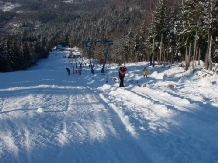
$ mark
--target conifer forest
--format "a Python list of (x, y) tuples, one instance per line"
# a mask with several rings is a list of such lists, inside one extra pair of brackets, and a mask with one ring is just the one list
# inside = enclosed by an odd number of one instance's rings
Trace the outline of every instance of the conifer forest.
[[(83, 40), (101, 40), (108, 39), (113, 41), (113, 46), (111, 44), (108, 59), (108, 63), (122, 63), (148, 61), (152, 64), (152, 60), (159, 64), (179, 62), (184, 62), (184, 68), (186, 71), (190, 65), (193, 68), (202, 61), (204, 61), (205, 69), (211, 70), (213, 62), (218, 62), (218, 0), (70, 0), (66, 1), (60, 0), (0, 0), (0, 72), (7, 72), (20, 70), (24, 70), (32, 66), (37, 64), (40, 60), (49, 56), (49, 51), (55, 46), (59, 45), (72, 47), (77, 46), (86, 54), (86, 50), (83, 44)], [(98, 43), (94, 43), (90, 46), (91, 58), (100, 59), (104, 58), (106, 44)]]

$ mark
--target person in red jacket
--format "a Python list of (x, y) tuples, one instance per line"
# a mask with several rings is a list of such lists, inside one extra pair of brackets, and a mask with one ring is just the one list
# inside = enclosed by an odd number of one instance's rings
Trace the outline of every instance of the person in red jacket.
[(120, 83), (119, 87), (124, 87), (124, 82), (125, 74), (127, 70), (127, 69), (124, 64), (122, 64), (119, 70), (119, 73)]

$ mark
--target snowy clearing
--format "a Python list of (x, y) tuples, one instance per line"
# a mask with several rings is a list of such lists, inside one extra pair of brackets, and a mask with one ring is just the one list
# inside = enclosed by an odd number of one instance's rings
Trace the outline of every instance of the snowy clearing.
[[(78, 162), (87, 163), (170, 163), (218, 163), (218, 76), (212, 72), (203, 71), (199, 69), (185, 72), (182, 67), (175, 65), (166, 67), (162, 66), (149, 67), (148, 63), (133, 63), (127, 64), (127, 74), (124, 82), (125, 88), (119, 88), (118, 72), (118, 66), (114, 64), (107, 65), (105, 74), (100, 74), (101, 66), (95, 65), (95, 74), (91, 73), (87, 64), (83, 69), (81, 75), (75, 74), (68, 76), (65, 68), (69, 67), (72, 71), (72, 62), (63, 57), (64, 52), (52, 51), (48, 59), (42, 61), (36, 66), (28, 70), (8, 73), (0, 73), (0, 158), (0, 162), (5, 163), (61, 163), (74, 163)], [(146, 66), (148, 70), (148, 78), (143, 78), (142, 69)]]

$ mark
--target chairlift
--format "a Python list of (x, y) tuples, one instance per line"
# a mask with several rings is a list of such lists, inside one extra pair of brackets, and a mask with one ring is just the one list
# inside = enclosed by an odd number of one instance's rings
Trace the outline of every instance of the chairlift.
[(95, 74), (94, 73), (94, 71), (93, 66), (91, 62), (90, 56), (90, 52), (89, 47), (91, 47), (91, 44), (89, 43), (95, 43), (95, 44), (99, 42), (104, 43), (102, 44), (106, 44), (106, 50), (105, 57), (103, 65), (101, 72), (102, 73), (104, 73), (104, 68), (107, 60), (109, 49), (109, 47), (114, 43), (112, 42), (114, 41), (110, 40), (104, 39), (106, 40), (91, 40), (83, 41), (83, 44), (85, 44), (88, 57), (89, 61), (90, 59), (91, 73)]

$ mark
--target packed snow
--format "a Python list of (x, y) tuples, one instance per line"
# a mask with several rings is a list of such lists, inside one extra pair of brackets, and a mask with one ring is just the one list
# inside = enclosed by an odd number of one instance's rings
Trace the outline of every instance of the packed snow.
[[(50, 54), (48, 59), (43, 60), (36, 66), (24, 71), (0, 73), (0, 163), (74, 163), (78, 162), (85, 163), (218, 163), (218, 75), (212, 71), (206, 71), (199, 66), (194, 70), (184, 71), (183, 67), (175, 64), (166, 66), (158, 65), (151, 67), (148, 62), (132, 63), (126, 64), (127, 72), (124, 83), (124, 88), (119, 87), (118, 71), (119, 67), (117, 64), (106, 64), (105, 73), (101, 73), (102, 65), (94, 64), (94, 74), (91, 73), (87, 60), (76, 60), (64, 58), (66, 52), (54, 50)], [(82, 62), (82, 72), (80, 76), (76, 71), (75, 62)], [(148, 71), (148, 78), (143, 76), (142, 71), (145, 66)], [(71, 70), (71, 75), (67, 74), (66, 67)]]

